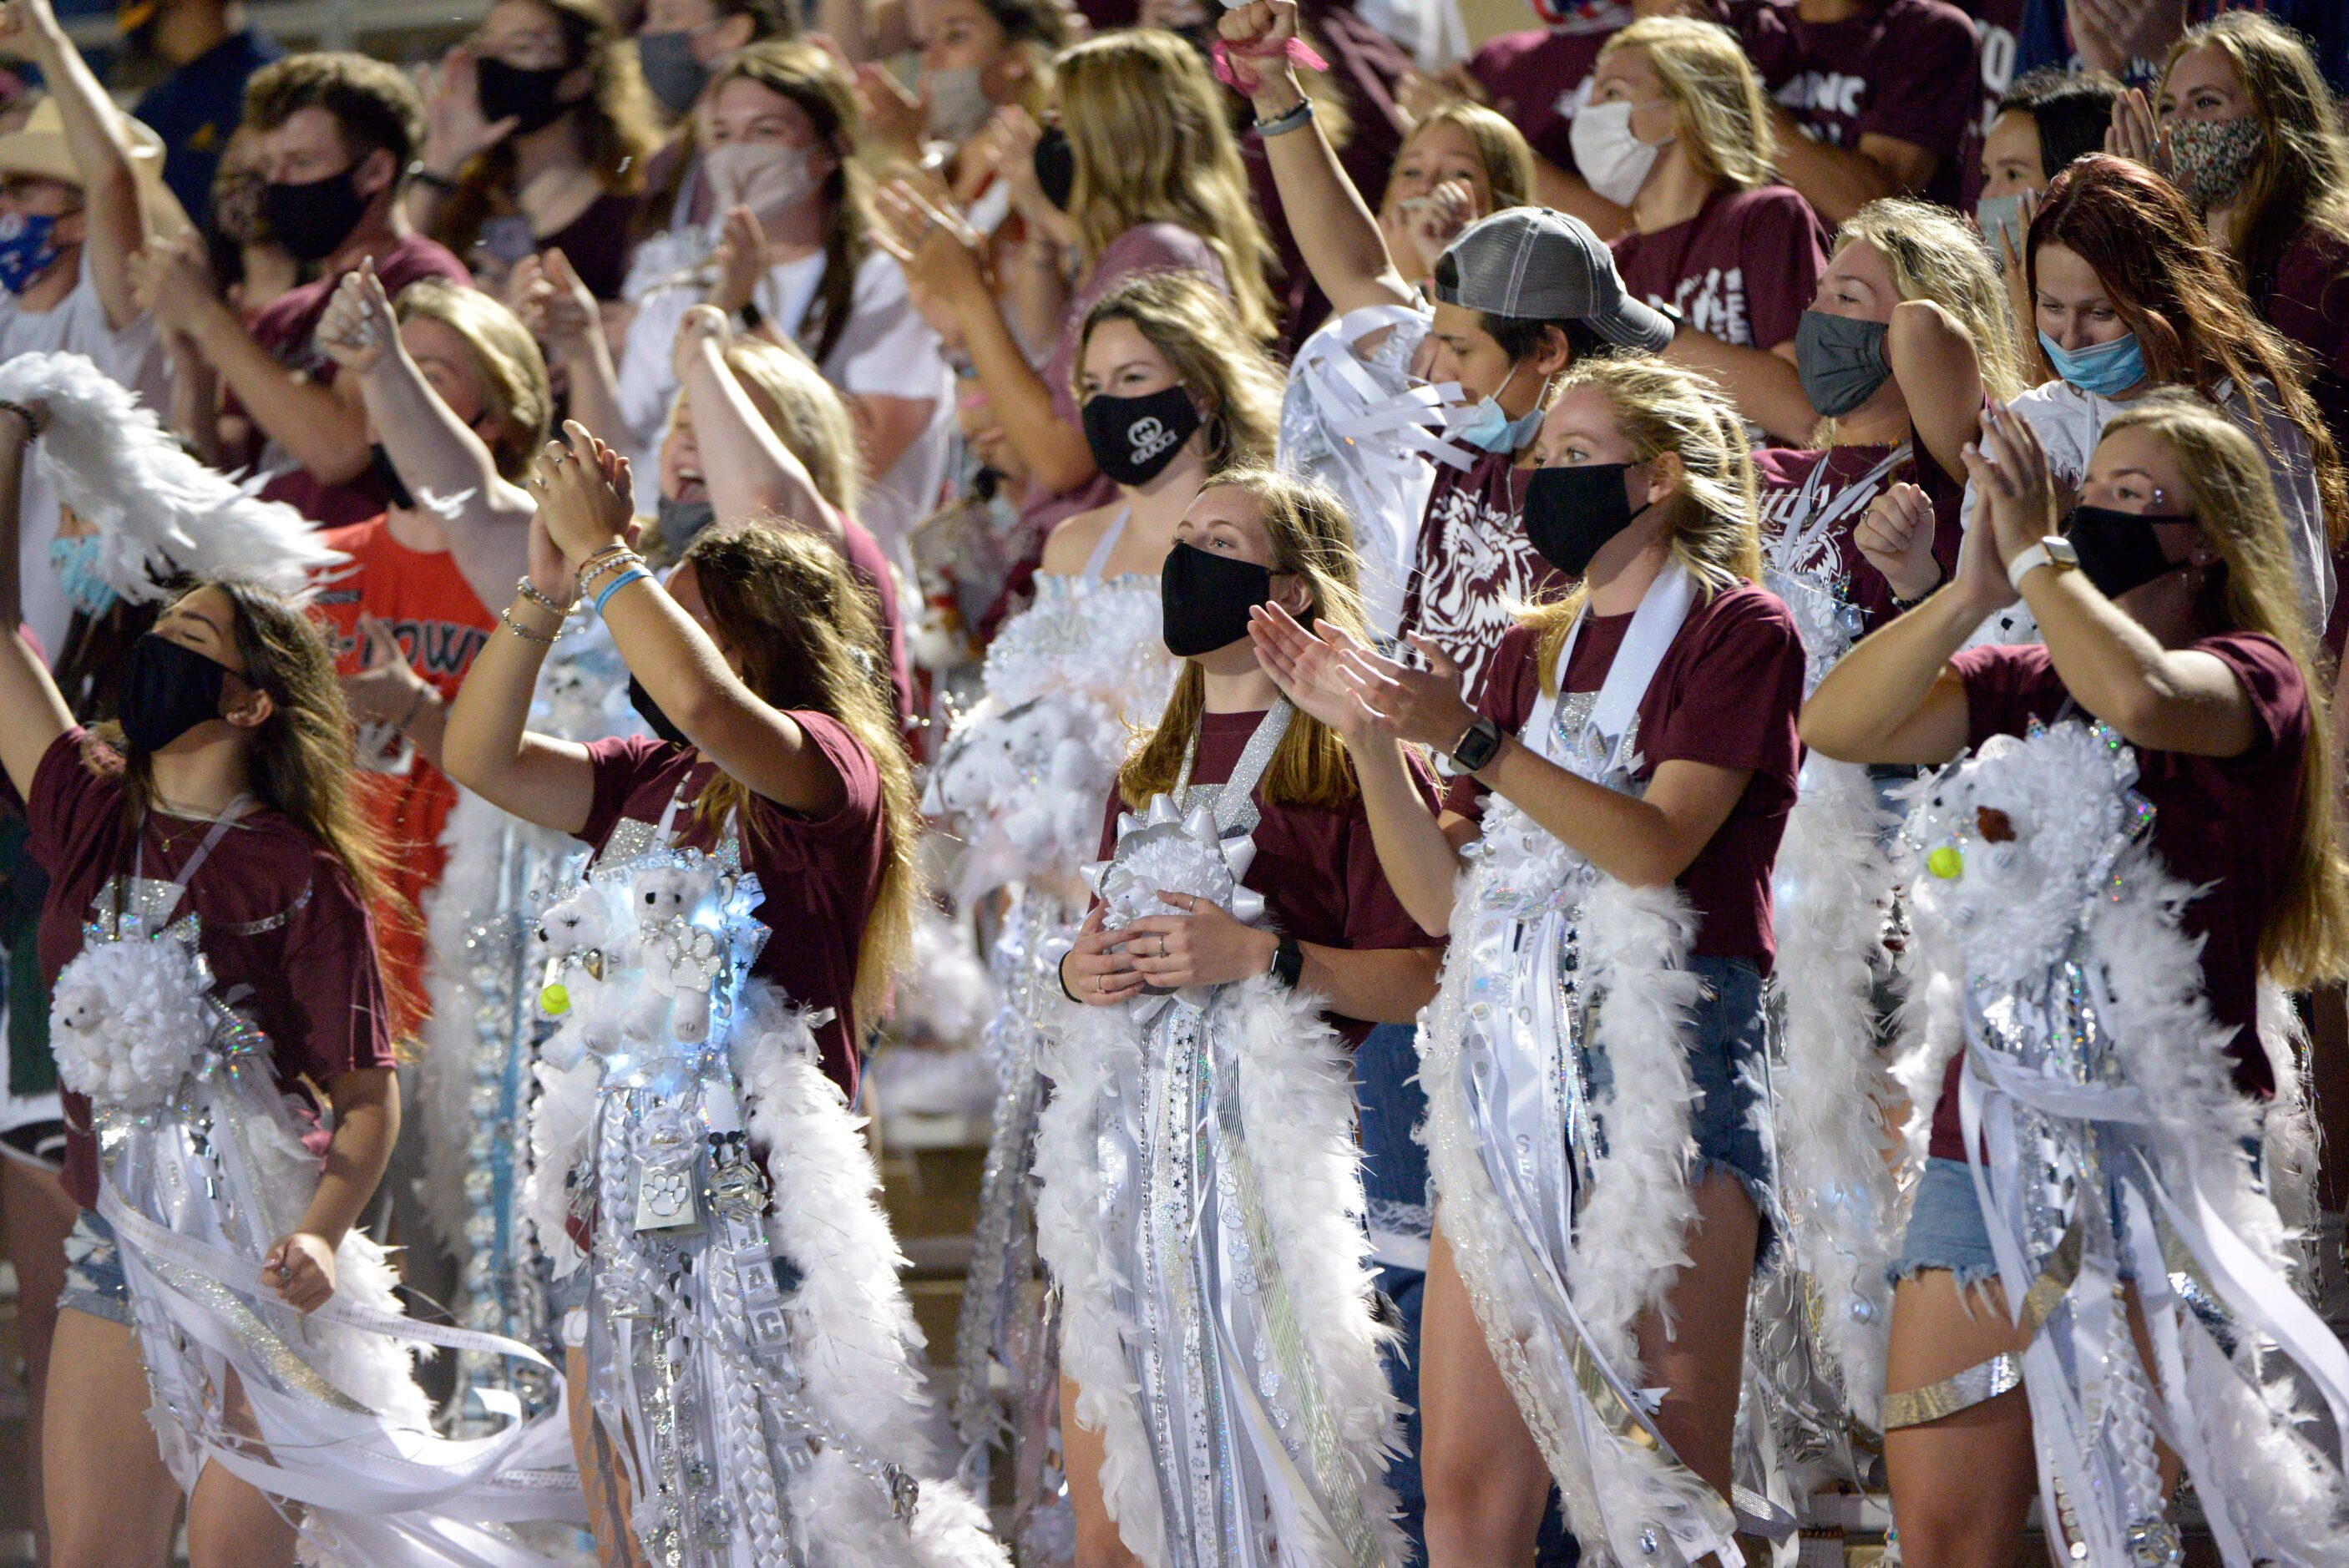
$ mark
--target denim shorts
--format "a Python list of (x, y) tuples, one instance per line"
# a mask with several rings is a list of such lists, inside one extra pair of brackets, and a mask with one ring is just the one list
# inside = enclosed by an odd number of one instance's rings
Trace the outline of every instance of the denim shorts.
[[(1771, 1167), (1760, 1130), (1754, 1124), (1756, 1092), (1754, 1080), (1766, 1040), (1763, 979), (1752, 959), (1699, 956), (1690, 959), (1690, 967), (1703, 982), (1704, 991), (1693, 1008), (1686, 1038), (1688, 1068), (1698, 1097), (1691, 1110), (1691, 1130), (1697, 1150), (1696, 1180), (1722, 1172), (1736, 1177), (1765, 1217), (1771, 1212)], [(1613, 1082), (1604, 1051), (1593, 1052), (1589, 1071), (1594, 1096), (1603, 1097)]]
[(57, 1303), (60, 1310), (70, 1309), (128, 1326), (134, 1322), (129, 1288), (119, 1256), (117, 1239), (109, 1224), (93, 1210), (82, 1210), (65, 1243), (67, 1274)]

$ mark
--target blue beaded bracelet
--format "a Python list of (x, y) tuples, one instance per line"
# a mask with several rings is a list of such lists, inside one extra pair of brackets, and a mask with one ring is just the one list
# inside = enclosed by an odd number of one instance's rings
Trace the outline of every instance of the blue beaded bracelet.
[(651, 574), (642, 567), (631, 567), (617, 576), (596, 595), (593, 606), (598, 614), (602, 614), (608, 600), (624, 586), (636, 580), (649, 580)]

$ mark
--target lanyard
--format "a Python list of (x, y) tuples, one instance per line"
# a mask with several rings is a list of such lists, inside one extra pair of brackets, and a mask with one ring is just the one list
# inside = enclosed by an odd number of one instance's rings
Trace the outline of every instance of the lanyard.
[[(231, 800), (170, 885), (170, 894), (150, 915), (159, 925), (168, 921), (195, 874), (239, 819), (229, 814), (254, 799), (249, 792), (241, 792)], [(133, 882), (143, 882), (144, 835), (142, 830), (134, 851)], [(119, 935), (123, 912), (120, 904), (124, 891), (119, 880), (116, 886), (115, 933)]]

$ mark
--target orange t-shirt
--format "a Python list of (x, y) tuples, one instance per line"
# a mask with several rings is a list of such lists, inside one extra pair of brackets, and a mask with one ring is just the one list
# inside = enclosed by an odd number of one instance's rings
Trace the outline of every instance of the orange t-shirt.
[[(338, 673), (360, 669), (365, 648), (357, 625), (363, 614), (388, 624), (409, 663), (446, 699), (453, 699), (471, 662), (496, 625), (495, 615), (480, 603), (449, 552), (420, 552), (396, 541), (381, 518), (323, 531), (323, 542), (351, 560), (321, 574), (316, 606), (336, 644)], [(455, 800), (455, 785), (419, 755), (400, 773), (368, 772), (361, 778), (361, 803), (391, 854), (390, 882), (408, 909), (377, 912), (380, 950), (392, 998), (396, 1037), (412, 1036), (428, 1013), (423, 984), (426, 950), (420, 913), (421, 896), (438, 882), (447, 857), (440, 840)]]

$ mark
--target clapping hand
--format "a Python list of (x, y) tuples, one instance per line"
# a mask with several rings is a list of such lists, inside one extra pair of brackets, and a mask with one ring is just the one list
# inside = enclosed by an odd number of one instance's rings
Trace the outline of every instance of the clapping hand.
[(548, 442), (542, 460), (528, 483), (547, 536), (573, 570), (600, 550), (628, 542), (633, 523), (630, 463), (574, 419), (564, 426), (565, 440)]
[(875, 211), (880, 220), (874, 237), (918, 284), (940, 301), (957, 301), (988, 293), (983, 239), (958, 216), (936, 206), (905, 181), (892, 181), (876, 191)]
[(2110, 123), (2105, 139), (2106, 152), (2133, 160), (2168, 179), (2173, 169), (2170, 127), (2158, 121), (2147, 96), (2141, 88), (2126, 88), (2114, 102)]
[(729, 315), (740, 311), (752, 300), (758, 284), (772, 265), (768, 240), (761, 222), (747, 205), (736, 205), (724, 214), (720, 234), (709, 260), (715, 275), (705, 300)]
[(484, 120), (479, 106), (477, 65), (471, 50), (461, 46), (450, 49), (439, 68), (431, 73), (425, 92), (426, 133), (420, 157), (423, 168), (444, 179), (454, 179), (473, 159), (495, 147), (516, 129), (519, 119), (510, 116), (495, 121)]
[(600, 304), (579, 278), (560, 248), (552, 248), (519, 262), (509, 283), (517, 314), (528, 330), (560, 359), (574, 359), (586, 352), (603, 327)]
[(363, 615), (357, 625), (363, 650), (362, 667), (341, 677), (341, 684), (354, 717), (364, 724), (403, 726), (417, 714), (429, 685), (410, 665), (388, 624), (370, 615)]
[(1343, 660), (1350, 653), (1371, 653), (1369, 646), (1344, 631), (1324, 624), (1319, 634), (1301, 625), (1280, 604), (1268, 603), (1250, 610), (1249, 635), (1259, 665), (1296, 708), (1330, 727), (1350, 744), (1377, 729), (1376, 717), (1344, 676)]
[(316, 329), (315, 337), (319, 348), (342, 369), (362, 377), (381, 362), (398, 334), (398, 320), (370, 258), (342, 278)]
[[(1423, 669), (1380, 655), (1357, 644), (1345, 648), (1339, 662), (1339, 672), (1356, 695), (1378, 729), (1448, 756), (1478, 716), (1463, 697), (1463, 678), (1458, 665), (1428, 639), (1414, 634), (1409, 639), (1427, 663)], [(1340, 634), (1327, 627), (1319, 628), (1320, 639), (1334, 645)]]
[(166, 334), (190, 333), (202, 312), (219, 298), (202, 239), (192, 229), (171, 240), (154, 239), (129, 259), (129, 274), (134, 298), (140, 309), (153, 317), (159, 329)]

